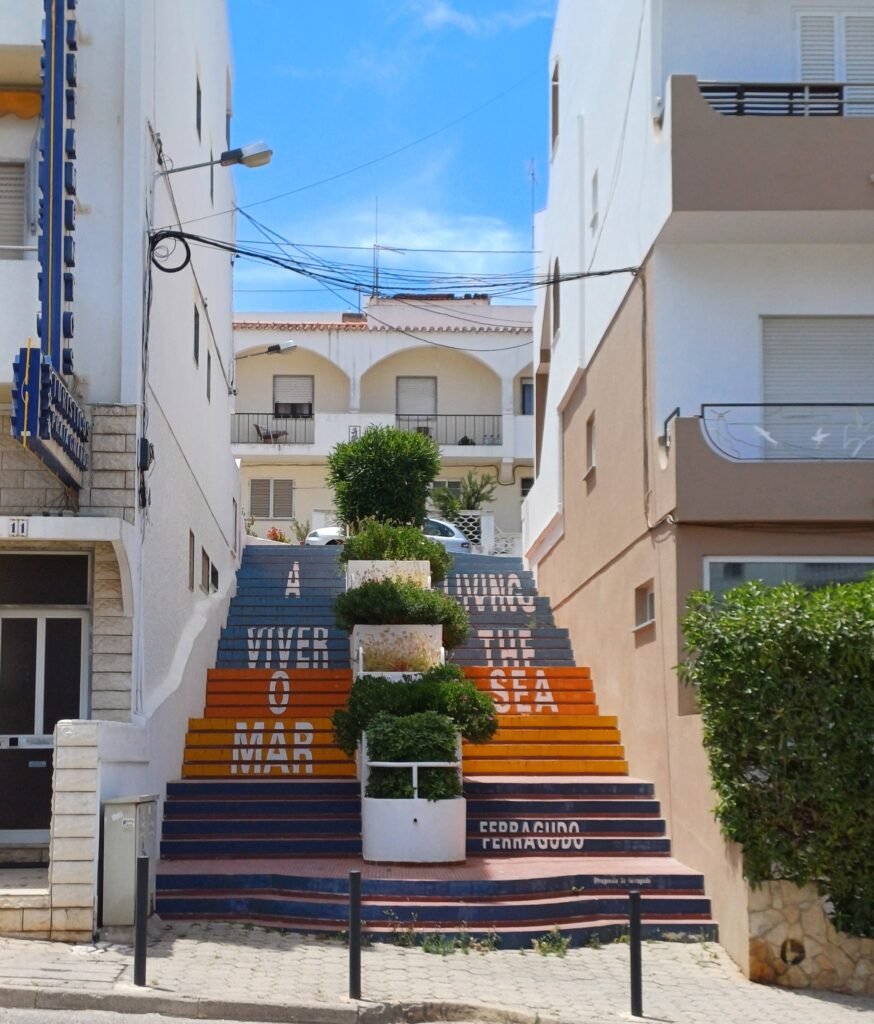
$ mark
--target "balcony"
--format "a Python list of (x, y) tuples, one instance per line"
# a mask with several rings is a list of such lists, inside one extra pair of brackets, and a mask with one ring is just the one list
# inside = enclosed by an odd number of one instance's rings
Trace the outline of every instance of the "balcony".
[(231, 440), (232, 444), (257, 445), (280, 445), (313, 444), (315, 440), (315, 418), (311, 416), (295, 418), (285, 417), (277, 417), (271, 413), (236, 413), (232, 415)]
[(396, 426), (401, 430), (425, 434), (433, 438), (441, 446), (457, 446), (500, 447), (503, 443), (503, 418), (501, 414), (422, 414), (418, 415), (396, 415)]
[(666, 503), (675, 505), (675, 514), (680, 523), (819, 523), (840, 522), (871, 523), (874, 518), (871, 481), (874, 456), (874, 405), (778, 405), (704, 405), (701, 416), (676, 419), (671, 429), (671, 445), (661, 489)]
[(874, 190), (871, 185), (871, 153), (874, 146), (874, 85), (775, 83), (700, 83), (692, 76), (673, 76), (670, 81), (669, 107), (665, 122), (670, 134), (672, 214), (666, 227), (665, 241), (865, 241), (874, 226)]

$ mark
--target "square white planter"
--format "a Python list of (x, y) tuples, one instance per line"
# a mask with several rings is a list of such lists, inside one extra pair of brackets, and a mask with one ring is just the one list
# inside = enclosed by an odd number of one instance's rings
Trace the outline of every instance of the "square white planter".
[(426, 560), (349, 560), (346, 569), (346, 586), (348, 590), (366, 582), (390, 579), (402, 579), (411, 581), (423, 588), (431, 588), (430, 563)]
[[(353, 628), (350, 639), (350, 657), (357, 675), (418, 672), (441, 663), (443, 656), (441, 625), (399, 624), (381, 625), (357, 625)], [(404, 664), (417, 663), (417, 669), (407, 669)], [(363, 667), (359, 662), (359, 649), (363, 649)], [(373, 665), (388, 665), (384, 669)]]
[(466, 800), (462, 797), (437, 801), (429, 801), (422, 799), (388, 799), (364, 797), (362, 801), (362, 821), (363, 857), (365, 861), (404, 863), (446, 863), (464, 861), (466, 856)]

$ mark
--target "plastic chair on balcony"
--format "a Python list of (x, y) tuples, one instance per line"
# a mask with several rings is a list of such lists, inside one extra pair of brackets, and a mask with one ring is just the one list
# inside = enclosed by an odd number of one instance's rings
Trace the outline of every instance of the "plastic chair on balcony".
[(263, 443), (278, 443), (287, 437), (287, 431), (271, 431), (263, 429), (258, 424), (253, 424), (258, 439)]

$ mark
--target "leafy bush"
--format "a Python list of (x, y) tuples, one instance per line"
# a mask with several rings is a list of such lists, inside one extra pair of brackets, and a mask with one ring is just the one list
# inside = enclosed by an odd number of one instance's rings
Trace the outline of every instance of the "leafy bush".
[(462, 510), (481, 510), (485, 505), (494, 501), (498, 480), (493, 474), (478, 474), (472, 469), (460, 482), (460, 488), (457, 494), (445, 487), (433, 488), (430, 494), (430, 502), (443, 518), (451, 522), (456, 522)]
[(859, 936), (874, 937), (874, 756), (874, 579), (863, 583), (831, 586), (810, 592), (790, 583), (772, 589), (755, 582), (736, 588), (717, 601), (710, 594), (693, 593), (683, 622), (687, 656), (680, 670), (683, 678), (696, 687), (703, 720), (703, 736), (718, 801), (715, 813), (727, 836), (743, 845), (745, 874), (752, 883), (781, 878), (802, 885), (812, 881), (830, 902), (833, 922), (838, 929)]
[(332, 715), (335, 743), (349, 755), (353, 755), (360, 738), (377, 716), (383, 714), (399, 717), (429, 711), (446, 716), (468, 741), (475, 743), (485, 742), (494, 735), (498, 724), (494, 702), (489, 694), (478, 691), (473, 683), (465, 679), (457, 666), (436, 666), (418, 679), (396, 682), (377, 676), (360, 677), (353, 685), (346, 709), (339, 709)]
[(427, 537), (416, 526), (398, 526), (370, 518), (360, 523), (358, 532), (347, 540), (339, 560), (344, 565), (350, 560), (422, 560), (430, 562), (432, 583), (442, 582), (452, 563), (452, 559), (442, 544)]
[[(376, 715), (367, 730), (368, 758), (375, 761), (456, 761), (456, 725), (448, 718), (432, 710), (399, 717), (383, 714)], [(403, 768), (376, 768), (371, 770), (365, 795), (370, 797), (391, 798), (413, 798), (412, 772)], [(419, 771), (419, 797), (428, 800), (450, 799), (462, 795), (460, 774), (456, 768), (426, 768)]]
[(466, 612), (457, 601), (445, 594), (421, 588), (414, 582), (402, 580), (380, 580), (366, 582), (341, 594), (334, 603), (335, 620), (339, 628), (351, 631), (355, 625), (410, 624), (443, 625), (443, 647), (450, 648), (458, 646), (466, 639), (469, 629), (469, 620)]
[(455, 522), (462, 508), (461, 502), (458, 496), (451, 491), (446, 487), (438, 487), (431, 490), (430, 495), (430, 500), (432, 504), (441, 517), (450, 522)]
[(440, 469), (440, 452), (436, 441), (426, 435), (399, 430), (393, 427), (371, 426), (356, 440), (338, 444), (328, 457), (328, 483), (334, 490), (336, 511), (341, 521), (354, 527), (367, 518), (403, 524), (421, 525), (426, 515), (426, 504), (429, 488)]

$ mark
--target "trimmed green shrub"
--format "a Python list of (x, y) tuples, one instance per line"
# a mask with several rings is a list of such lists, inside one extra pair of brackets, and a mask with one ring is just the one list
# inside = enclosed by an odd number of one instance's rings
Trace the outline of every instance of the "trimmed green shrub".
[(426, 505), (429, 488), (439, 471), (441, 463), (439, 447), (433, 439), (425, 435), (385, 426), (371, 426), (356, 440), (338, 444), (328, 456), (328, 483), (334, 490), (334, 505), (339, 519), (354, 528), (369, 516), (382, 521), (420, 526), (426, 515)]
[(474, 684), (465, 678), (457, 666), (446, 665), (433, 668), (419, 678), (397, 682), (378, 676), (363, 676), (354, 683), (345, 709), (337, 709), (332, 715), (335, 743), (352, 757), (362, 735), (379, 714), (401, 717), (428, 711), (436, 712), (448, 718), (465, 739), (474, 743), (485, 742), (494, 735), (498, 724), (494, 702), (489, 694), (479, 691)]
[(414, 582), (403, 580), (381, 580), (366, 582), (341, 594), (334, 603), (334, 616), (339, 628), (349, 631), (356, 625), (409, 624), (443, 625), (443, 646), (448, 649), (458, 646), (466, 639), (469, 629), (469, 620), (466, 612), (458, 602), (449, 596), (433, 590), (423, 589)]
[(732, 590), (719, 600), (706, 593), (692, 594), (683, 623), (687, 656), (680, 670), (683, 679), (696, 687), (703, 723), (703, 736), (718, 801), (715, 812), (727, 837), (743, 845), (745, 875), (753, 883), (782, 878), (800, 885), (814, 883), (831, 904), (831, 919), (838, 929), (857, 936), (874, 937), (874, 612), (874, 580), (808, 591), (792, 583), (772, 588), (753, 582)]
[[(368, 758), (374, 761), (455, 761), (457, 757), (455, 724), (448, 718), (433, 710), (399, 717), (384, 714), (376, 715), (367, 730)], [(365, 794), (369, 797), (392, 798), (413, 798), (412, 771), (402, 768), (373, 768), (370, 774)], [(424, 768), (419, 771), (419, 798), (436, 801), (462, 796), (461, 776), (456, 768)]]
[(416, 526), (398, 526), (370, 518), (360, 522), (358, 532), (347, 540), (340, 555), (340, 562), (343, 566), (350, 560), (424, 560), (429, 562), (432, 583), (439, 583), (444, 579), (452, 563), (452, 558), (442, 544), (427, 537)]

